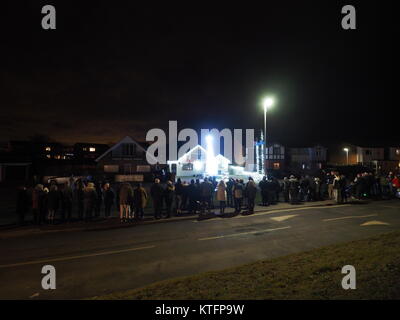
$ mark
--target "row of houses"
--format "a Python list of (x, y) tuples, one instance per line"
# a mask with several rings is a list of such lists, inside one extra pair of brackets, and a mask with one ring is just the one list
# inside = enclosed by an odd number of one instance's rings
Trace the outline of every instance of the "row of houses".
[[(15, 180), (27, 180), (34, 176), (44, 177), (73, 175), (78, 176), (88, 175), (99, 176), (120, 181), (143, 181), (154, 178), (154, 174), (162, 173), (171, 173), (177, 176), (188, 177), (201, 175), (205, 173), (207, 152), (203, 147), (197, 146), (175, 161), (170, 161), (166, 164), (160, 165), (150, 165), (146, 159), (147, 143), (139, 142), (127, 135), (117, 143), (111, 146), (103, 144), (81, 143), (69, 146), (58, 143), (19, 141), (11, 141), (1, 148), (0, 155), (0, 182)], [(359, 165), (368, 166), (374, 169), (384, 171), (399, 170), (400, 164), (400, 147), (370, 147), (345, 144), (328, 148), (320, 145), (308, 147), (287, 147), (275, 142), (267, 146), (264, 159), (267, 172), (286, 173), (314, 172), (331, 166), (346, 165)], [(236, 172), (257, 171), (257, 168), (239, 167), (232, 163), (220, 153), (215, 156), (218, 173), (222, 175)]]

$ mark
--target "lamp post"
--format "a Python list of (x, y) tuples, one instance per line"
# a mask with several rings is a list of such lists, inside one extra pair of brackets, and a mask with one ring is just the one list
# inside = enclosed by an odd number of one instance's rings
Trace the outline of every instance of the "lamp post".
[(267, 171), (266, 164), (266, 159), (267, 161), (266, 154), (267, 147), (266, 140), (266, 118), (267, 110), (272, 107), (274, 103), (274, 99), (271, 97), (267, 97), (263, 100), (264, 116), (264, 157), (265, 161), (263, 165), (264, 169), (264, 173), (265, 175)]
[(349, 150), (347, 147), (342, 150), (346, 152), (346, 164), (349, 165)]

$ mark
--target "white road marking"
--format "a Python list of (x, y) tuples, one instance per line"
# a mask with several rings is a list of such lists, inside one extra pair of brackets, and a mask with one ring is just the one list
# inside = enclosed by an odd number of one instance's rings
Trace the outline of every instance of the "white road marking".
[(381, 205), (380, 204), (381, 207), (395, 209), (400, 209), (400, 207), (393, 206)]
[(291, 228), (290, 226), (286, 226), (288, 227), (283, 227), (279, 228), (271, 229), (258, 230), (249, 232), (237, 233), (228, 235), (216, 236), (212, 237), (200, 238), (197, 240), (201, 241), (212, 240), (216, 239), (232, 237), (244, 235), (251, 234), (267, 232), (286, 229)]
[(109, 251), (83, 255), (65, 257), (55, 258), (50, 258), (48, 259), (31, 261), (18, 263), (4, 265), (0, 265), (0, 268), (14, 267), (19, 266), (37, 264), (52, 262), (63, 261), (71, 260), (90, 257), (108, 255), (121, 253), (140, 250), (149, 249), (156, 247), (154, 246), (147, 246), (145, 247), (139, 247), (120, 250)]
[[(267, 211), (260, 212), (248, 215), (240, 215), (230, 218), (225, 218), (227, 219), (244, 218), (248, 218), (256, 216), (265, 215), (282, 212), (288, 212), (301, 210), (320, 209), (328, 209), (340, 207), (344, 207), (351, 206), (350, 204), (344, 204), (342, 205), (337, 205), (318, 207), (305, 207), (301, 208), (283, 209), (278, 209)], [(193, 223), (197, 223), (223, 221), (226, 219), (224, 218), (220, 218), (222, 219), (207, 219), (200, 221), (192, 221)]]
[(370, 214), (372, 215), (356, 216), (350, 216), (335, 218), (327, 219), (323, 219), (324, 222), (331, 221), (341, 220), (345, 219), (356, 218), (364, 218), (366, 217), (377, 216), (377, 214)]
[(282, 221), (298, 216), (297, 214), (295, 215), (289, 215), (274, 217), (270, 218), (271, 220), (278, 221), (278, 222)]
[(363, 226), (378, 225), (388, 225), (390, 224), (385, 222), (379, 221), (375, 221), (375, 220), (373, 221), (369, 221), (362, 224), (359, 226)]

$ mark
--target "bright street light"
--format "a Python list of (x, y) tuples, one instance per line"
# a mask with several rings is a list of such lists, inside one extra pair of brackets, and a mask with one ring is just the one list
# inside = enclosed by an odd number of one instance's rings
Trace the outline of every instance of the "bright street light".
[(263, 100), (263, 105), (265, 113), (266, 112), (268, 108), (272, 107), (274, 103), (274, 101), (272, 97), (267, 97)]
[(346, 162), (348, 166), (349, 164), (349, 148), (345, 147), (347, 148), (345, 148), (342, 150), (346, 152)]
[(266, 174), (266, 152), (267, 148), (266, 141), (266, 118), (267, 110), (272, 107), (274, 103), (274, 99), (271, 97), (265, 97), (263, 101), (264, 115), (264, 152), (265, 158), (264, 156), (265, 161), (263, 165), (264, 169), (264, 174)]

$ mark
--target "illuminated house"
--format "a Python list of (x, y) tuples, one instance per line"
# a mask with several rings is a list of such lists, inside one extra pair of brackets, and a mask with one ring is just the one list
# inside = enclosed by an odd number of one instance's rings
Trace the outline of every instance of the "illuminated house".
[(208, 166), (210, 165), (210, 161), (213, 161), (213, 166), (215, 166), (217, 175), (220, 176), (228, 175), (229, 171), (229, 164), (231, 163), (229, 159), (219, 154), (215, 157), (211, 155), (213, 159), (210, 159), (210, 155), (208, 151), (200, 145), (197, 145), (182, 156), (178, 160), (172, 161), (168, 161), (168, 164), (170, 172), (175, 173), (177, 177), (191, 177), (204, 176), (208, 175)]

